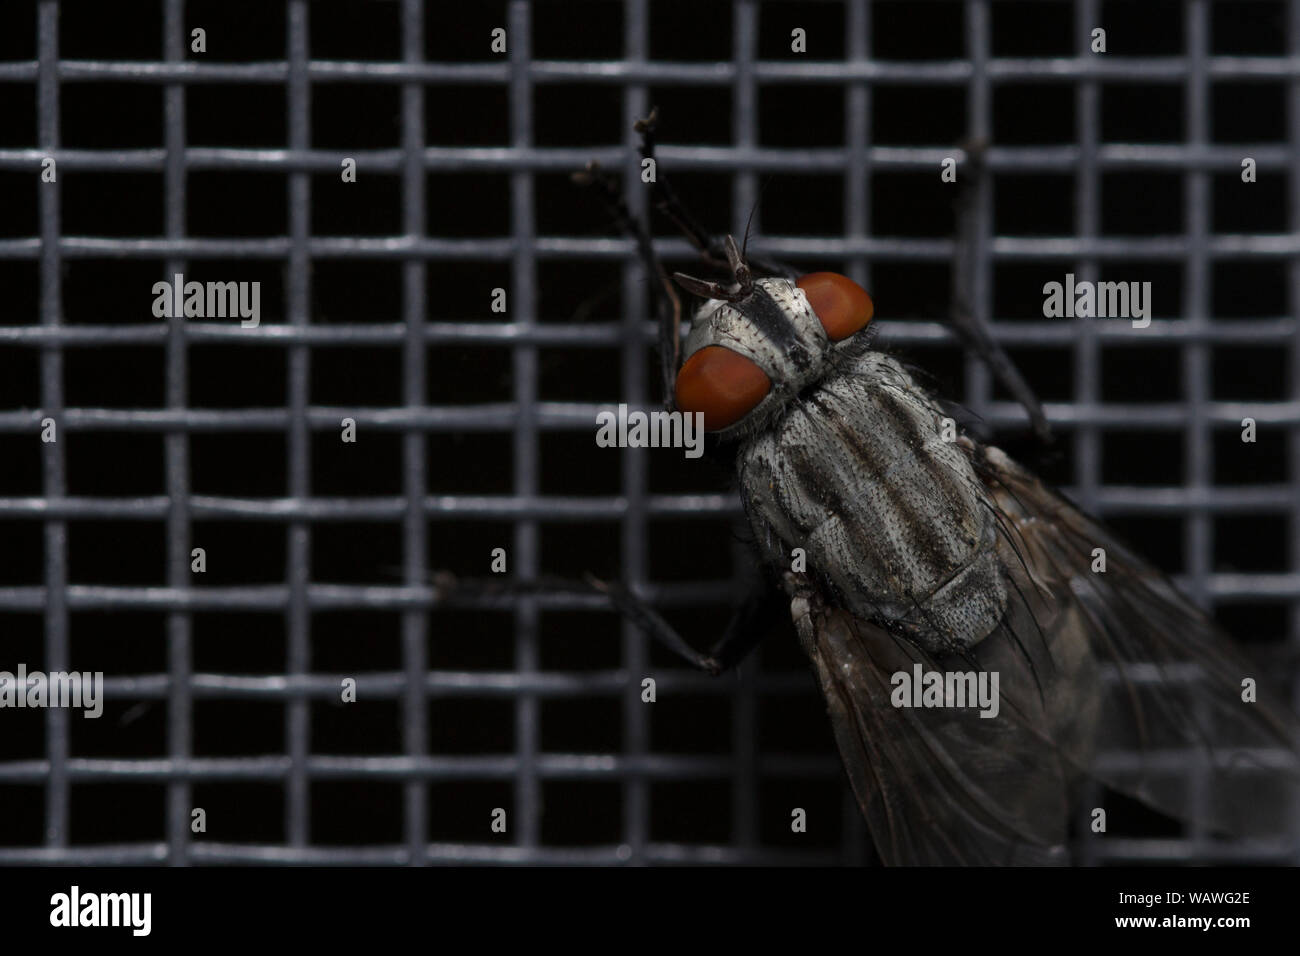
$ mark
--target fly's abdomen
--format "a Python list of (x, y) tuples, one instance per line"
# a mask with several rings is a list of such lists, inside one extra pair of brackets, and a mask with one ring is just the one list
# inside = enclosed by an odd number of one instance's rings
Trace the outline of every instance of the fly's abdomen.
[(791, 405), (787, 413), (743, 447), (739, 464), (742, 495), (759, 543), (769, 561), (788, 568), (794, 547), (806, 550), (808, 571), (819, 574), (834, 587), (846, 608), (861, 617), (894, 625), (935, 654), (973, 646), (999, 623), (1008, 598), (995, 550), (996, 523), (971, 464), (955, 443), (943, 440), (939, 427), (941, 414), (895, 360), (875, 352), (856, 358), (853, 368), (830, 376)]

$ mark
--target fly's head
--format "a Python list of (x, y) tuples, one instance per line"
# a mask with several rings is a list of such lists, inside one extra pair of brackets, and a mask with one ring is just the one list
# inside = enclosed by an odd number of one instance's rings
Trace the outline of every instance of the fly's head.
[(729, 438), (751, 433), (781, 413), (801, 391), (825, 375), (832, 352), (866, 330), (874, 309), (868, 294), (850, 278), (834, 273), (813, 273), (794, 280), (779, 277), (755, 278), (729, 235), (724, 243), (733, 277), (732, 283), (709, 282), (677, 273), (674, 277), (683, 288), (705, 300), (695, 312), (684, 350), (684, 361), (675, 381), (675, 405), (681, 412), (703, 412), (705, 430)]

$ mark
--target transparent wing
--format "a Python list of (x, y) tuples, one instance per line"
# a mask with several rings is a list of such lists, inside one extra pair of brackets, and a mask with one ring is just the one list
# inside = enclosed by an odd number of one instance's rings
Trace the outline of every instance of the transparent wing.
[(933, 668), (918, 650), (880, 628), (829, 605), (811, 587), (795, 594), (796, 623), (823, 690), (842, 760), (882, 860), (889, 865), (953, 865), (1060, 864), (1068, 862), (1065, 846), (1068, 809), (1066, 771), (1033, 719), (982, 718), (975, 709), (907, 709), (891, 705), (891, 674), (912, 672), (914, 663)]
[[(1276, 839), (1293, 833), (1300, 800), (1300, 724), (1280, 695), (1272, 696), (1258, 668), (1240, 654), (1229, 637), (1175, 589), (1169, 580), (1116, 539), (1114, 535), (994, 448), (975, 449), (976, 465), (999, 517), (1003, 563), (1023, 613), (1008, 615), (1007, 627), (1024, 644), (1045, 643), (1051, 660), (1039, 681), (1060, 699), (1047, 701), (1048, 725), (1063, 759), (1109, 785), (1177, 818), (1199, 821), (1211, 830), (1234, 836)], [(1093, 571), (1097, 548), (1105, 551), (1105, 572)], [(1244, 681), (1255, 684), (1255, 699), (1249, 699)]]
[[(1000, 529), (999, 554), (1012, 598), (1001, 624), (966, 655), (933, 660), (907, 641), (836, 606), (835, 599), (804, 575), (787, 576), (796, 624), (823, 691), (843, 762), (881, 858), (888, 864), (1049, 864), (1069, 862), (1065, 847), (1073, 793), (1086, 774), (1165, 813), (1230, 836), (1291, 840), (1300, 799), (1300, 724), (1282, 700), (1271, 699), (1262, 685), (1254, 702), (1243, 698), (1243, 680), (1260, 676), (1216, 626), (1159, 574), (1105, 529), (996, 450), (969, 445)], [(920, 662), (924, 670), (998, 673), (999, 709), (996, 717), (981, 717), (978, 708), (895, 708), (891, 678)], [(1095, 548), (1105, 549), (1106, 571), (1092, 572)]]

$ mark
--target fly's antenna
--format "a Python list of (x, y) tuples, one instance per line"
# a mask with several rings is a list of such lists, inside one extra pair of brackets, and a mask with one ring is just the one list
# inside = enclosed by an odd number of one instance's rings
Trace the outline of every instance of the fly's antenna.
[(674, 281), (693, 294), (702, 298), (715, 299), (735, 303), (749, 297), (753, 291), (753, 274), (745, 261), (732, 236), (728, 233), (723, 240), (723, 245), (734, 280), (730, 286), (720, 282), (699, 279), (685, 275), (679, 272), (673, 274)]
[(736, 248), (733, 237), (729, 234), (724, 237), (724, 247), (733, 276), (743, 298), (751, 294), (753, 285), (752, 274), (749, 267), (745, 261), (742, 252)]
[(751, 211), (747, 219), (746, 228), (742, 239), (741, 254), (744, 255), (747, 249), (747, 244), (753, 219), (758, 207), (761, 196), (760, 191), (760, 197), (755, 199), (755, 201), (751, 208)]
[(760, 204), (764, 192), (771, 179), (770, 175), (764, 178), (759, 187), (759, 193), (751, 207), (751, 211), (748, 217), (746, 227), (742, 241), (741, 250), (742, 257), (746, 254), (748, 238), (752, 224), (753, 219)]

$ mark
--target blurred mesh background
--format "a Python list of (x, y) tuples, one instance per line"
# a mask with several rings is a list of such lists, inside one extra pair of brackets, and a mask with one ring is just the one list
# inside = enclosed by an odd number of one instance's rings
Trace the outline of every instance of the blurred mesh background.
[[(690, 673), (590, 599), (558, 594), (434, 604), (433, 571), (485, 578), (492, 548), (507, 548), (512, 576), (600, 574), (638, 584), (698, 647), (717, 637), (750, 559), (728, 477), (672, 451), (599, 451), (592, 440), (598, 406), (659, 399), (643, 278), (632, 247), (567, 175), (593, 158), (626, 176), (636, 172), (632, 119), (660, 107), (663, 168), (704, 224), (751, 234), (754, 247), (803, 267), (846, 271), (873, 292), (886, 343), (932, 373), (935, 387), (978, 413), (1006, 446), (1109, 521), (1258, 653), (1264, 672), (1298, 692), (1300, 357), (1294, 319), (1300, 300), (1300, 2), (568, 2), (151, 2), (105, 5), (45, 1), (7, 4), (0, 64), (0, 669), (104, 670), (110, 699), (98, 722), (63, 711), (0, 710), (0, 863), (870, 862), (873, 854), (838, 764), (821, 700), (785, 624), (739, 673), (716, 681)], [(938, 183), (939, 163), (972, 137), (989, 143), (976, 252), (976, 301), (1042, 398), (1060, 439), (1052, 450), (1024, 440), (1023, 414), (937, 324), (948, 304), (953, 190)], [(1229, 848), (1104, 792), (1111, 832), (1078, 845), (1083, 862), (1281, 861), (1281, 844)], [(1042, 284), (1065, 276), (1153, 282), (1152, 325), (1042, 319)], [(190, 280), (261, 281), (262, 321), (153, 319), (151, 285), (180, 271)], [(686, 244), (656, 223), (670, 267), (692, 262)], [(359, 680), (359, 703), (337, 704), (342, 677)], [(790, 833), (790, 808), (808, 810), (808, 833)], [(1107, 54), (1087, 51), (1093, 27), (1107, 29)], [(358, 182), (340, 183), (341, 158), (357, 159)], [(58, 443), (39, 442), (42, 418), (58, 421)], [(489, 51), (495, 27), (507, 29), (508, 56)], [(1238, 440), (1246, 416), (1260, 423), (1256, 445)], [(206, 809), (208, 832), (190, 833), (191, 807)], [(658, 703), (639, 701), (644, 676), (658, 680)], [(357, 420), (357, 444), (338, 440), (343, 417)], [(206, 549), (208, 572), (190, 573), (191, 548)], [(53, 155), (59, 179), (40, 184), (41, 160)], [(790, 52), (793, 28), (807, 30), (807, 54)], [(496, 287), (509, 293), (507, 315), (489, 310)], [(1257, 161), (1258, 182), (1241, 183), (1242, 158)], [(207, 53), (190, 52), (193, 28), (206, 29)], [(496, 807), (508, 811), (508, 833), (489, 830)]]

